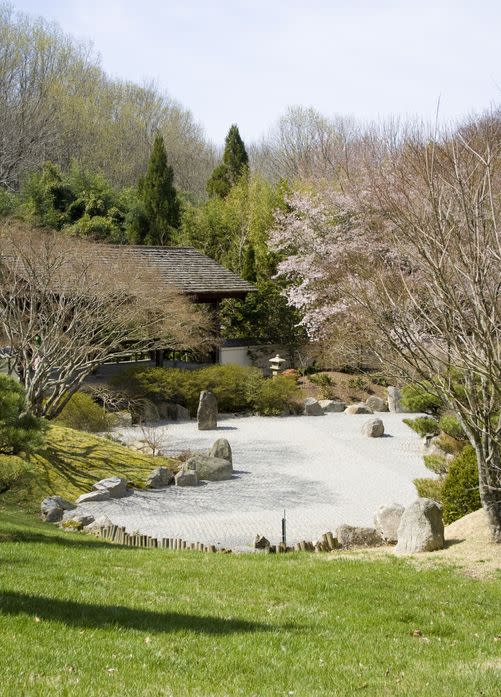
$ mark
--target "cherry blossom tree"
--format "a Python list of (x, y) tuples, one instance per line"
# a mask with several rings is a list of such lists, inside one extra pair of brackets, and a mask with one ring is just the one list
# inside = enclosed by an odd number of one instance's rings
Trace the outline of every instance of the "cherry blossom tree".
[(344, 324), (343, 341), (361, 346), (384, 365), (387, 373), (416, 381), (435, 393), (456, 413), (477, 455), (481, 499), (496, 543), (501, 541), (501, 233), (498, 224), (501, 214), (501, 120), (497, 112), (469, 123), (452, 133), (426, 134), (414, 133), (400, 139), (368, 138), (365, 162), (357, 176), (341, 182), (335, 191), (296, 194), (289, 199), (290, 211), (279, 215), (271, 243), (287, 255), (278, 272), (296, 280), (288, 294), (289, 302), (305, 311), (305, 324), (312, 338), (323, 342), (336, 341), (336, 328)]

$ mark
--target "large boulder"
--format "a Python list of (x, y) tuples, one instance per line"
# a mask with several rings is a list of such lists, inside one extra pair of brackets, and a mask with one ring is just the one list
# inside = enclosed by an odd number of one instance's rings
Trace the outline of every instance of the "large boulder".
[(366, 404), (362, 403), (355, 403), (357, 404), (352, 404), (348, 406), (345, 410), (345, 414), (372, 414), (373, 412)]
[(378, 419), (372, 419), (363, 424), (361, 431), (362, 435), (367, 437), (376, 438), (384, 436), (384, 425), (382, 420), (377, 418)]
[(76, 499), (76, 503), (79, 504), (88, 502), (109, 500), (111, 498), (110, 494), (108, 490), (102, 489), (104, 490), (98, 490), (87, 493), (82, 495)]
[(374, 528), (364, 527), (357, 527), (344, 524), (337, 527), (336, 537), (339, 544), (345, 548), (360, 546), (369, 547), (380, 546), (384, 543), (381, 537)]
[(231, 479), (233, 472), (232, 463), (227, 460), (198, 453), (188, 459), (183, 466), (184, 471), (192, 470), (196, 471), (200, 480), (217, 481)]
[(401, 392), (399, 388), (392, 386), (387, 387), (388, 399), (388, 403), (389, 411), (398, 413), (402, 412), (401, 403)]
[(198, 486), (199, 482), (198, 476), (196, 470), (182, 470), (175, 475), (175, 485), (185, 487)]
[(442, 549), (444, 545), (444, 529), (441, 506), (434, 500), (427, 498), (419, 498), (404, 510), (397, 533), (397, 545), (395, 549), (395, 553), (409, 554), (432, 551)]
[(161, 466), (152, 471), (148, 477), (146, 483), (147, 488), (158, 489), (166, 487), (170, 485), (174, 480), (174, 475), (172, 471), (165, 467)]
[(320, 405), (325, 412), (337, 413), (344, 412), (346, 408), (346, 404), (343, 402), (326, 399), (324, 400), (319, 400)]
[(185, 407), (179, 404), (176, 404), (175, 407), (176, 417), (175, 415), (176, 420), (181, 421), (187, 420), (188, 422), (190, 419), (190, 414), (189, 410)]
[(100, 480), (93, 485), (93, 489), (97, 491), (107, 491), (111, 498), (121, 498), (127, 494), (127, 479), (122, 477), (114, 476)]
[(85, 527), (91, 525), (95, 520), (94, 516), (88, 513), (83, 513), (77, 510), (71, 511), (66, 511), (63, 516), (60, 526), (65, 529), (76, 529), (80, 530)]
[(397, 503), (393, 503), (389, 505), (382, 505), (377, 511), (374, 518), (374, 526), (383, 539), (387, 542), (393, 544), (397, 542), (397, 533), (405, 507)]
[(50, 496), (41, 501), (41, 518), (46, 522), (58, 522), (62, 519), (65, 512), (77, 508), (74, 504), (66, 500), (59, 496)]
[(218, 413), (217, 404), (217, 400), (214, 394), (207, 390), (203, 390), (200, 395), (197, 413), (198, 427), (199, 430), (213, 430), (217, 429), (217, 419)]
[(304, 415), (314, 416), (324, 415), (324, 412), (318, 400), (312, 397), (308, 397), (304, 402), (303, 411)]
[(103, 515), (95, 519), (89, 524), (84, 527), (84, 531), (88, 533), (94, 534), (100, 531), (102, 527), (110, 527), (114, 524), (107, 516)]
[(366, 406), (370, 408), (374, 412), (388, 412), (388, 407), (387, 402), (381, 398), (375, 395), (371, 395), (365, 402)]
[(227, 461), (231, 463), (233, 462), (232, 457), (232, 450), (230, 445), (227, 439), (222, 438), (217, 440), (216, 440), (210, 449), (208, 455), (213, 458), (219, 458)]

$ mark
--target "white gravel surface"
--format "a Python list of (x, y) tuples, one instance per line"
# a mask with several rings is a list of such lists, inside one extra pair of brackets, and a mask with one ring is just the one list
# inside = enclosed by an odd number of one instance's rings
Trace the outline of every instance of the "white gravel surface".
[[(396, 502), (407, 504), (417, 497), (412, 479), (430, 475), (423, 463), (420, 440), (402, 421), (404, 415), (389, 413), (377, 415), (384, 420), (386, 435), (377, 439), (361, 436), (361, 427), (371, 416), (330, 413), (319, 417), (220, 417), (218, 431), (198, 431), (196, 421), (164, 424), (154, 427), (165, 431), (167, 445), (166, 454), (176, 454), (183, 450), (208, 449), (217, 437), (228, 438), (233, 451), (234, 478), (224, 482), (205, 482), (196, 488), (170, 487), (161, 491), (139, 491), (123, 499), (83, 504), (94, 516), (105, 514), (116, 524), (126, 527), (129, 532), (135, 531), (159, 537), (179, 537), (188, 541), (220, 545), (236, 549), (249, 547), (257, 533), (265, 535), (274, 544), (280, 541), (282, 513), (285, 508), (287, 517), (287, 543), (292, 544), (303, 539), (314, 540), (327, 531), (335, 531), (337, 524), (372, 525), (374, 513), (381, 504)], [(136, 440), (142, 436), (139, 428), (132, 428), (119, 432), (125, 440)]]

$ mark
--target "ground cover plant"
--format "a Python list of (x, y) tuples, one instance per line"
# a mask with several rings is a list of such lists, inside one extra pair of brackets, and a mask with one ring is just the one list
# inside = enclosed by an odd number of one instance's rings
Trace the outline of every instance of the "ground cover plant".
[(2, 694), (40, 696), (49, 694), (154, 696), (167, 695), (354, 695), (434, 695), (446, 693), (452, 697), (497, 694), (501, 649), (498, 609), (501, 603), (500, 579), (479, 581), (463, 576), (448, 567), (418, 567), (393, 557), (369, 560), (346, 556), (290, 555), (205, 555), (201, 553), (120, 548), (28, 519), (17, 510), (3, 509), (0, 513), (0, 636), (0, 678)]
[(9, 489), (2, 497), (2, 501), (15, 502), (30, 510), (38, 510), (41, 499), (48, 495), (57, 494), (72, 500), (91, 489), (94, 482), (108, 476), (124, 476), (138, 485), (143, 485), (149, 473), (156, 467), (163, 465), (176, 469), (176, 462), (168, 458), (154, 457), (130, 450), (117, 442), (90, 434), (51, 424), (46, 434), (44, 447), (28, 460), (24, 460), (0, 455), (0, 483), (4, 470), (11, 477), (16, 476)]

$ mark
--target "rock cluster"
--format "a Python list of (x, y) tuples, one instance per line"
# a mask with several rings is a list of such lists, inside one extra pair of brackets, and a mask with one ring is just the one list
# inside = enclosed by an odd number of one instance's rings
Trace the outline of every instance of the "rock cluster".
[(62, 519), (65, 512), (75, 509), (75, 505), (59, 496), (49, 496), (41, 501), (41, 516), (43, 521), (50, 522), (58, 522)]
[(127, 495), (128, 480), (122, 477), (115, 476), (115, 477), (106, 478), (97, 482), (92, 486), (94, 490), (88, 493), (81, 495), (76, 501), (77, 504), (93, 501), (103, 501), (112, 498), (121, 498)]
[(319, 403), (322, 408), (325, 412), (335, 413), (339, 413), (344, 412), (346, 408), (346, 404), (344, 402), (331, 400), (329, 398), (324, 400), (320, 400)]
[(361, 431), (362, 435), (367, 437), (376, 438), (384, 436), (384, 425), (382, 419), (376, 418), (378, 419), (372, 419), (363, 424)]
[(379, 508), (374, 517), (374, 526), (384, 541), (390, 544), (395, 544), (397, 541), (397, 536), (398, 530), (403, 513), (405, 509), (401, 504), (393, 503), (394, 504), (384, 505)]
[(444, 529), (441, 506), (434, 500), (427, 498), (419, 498), (404, 510), (397, 533), (398, 542), (394, 552), (406, 554), (435, 551), (444, 547)]
[(348, 406), (345, 410), (345, 414), (371, 414), (374, 412), (364, 403), (355, 403), (357, 404), (352, 404)]
[(183, 471), (187, 471), (192, 470), (196, 471), (199, 480), (216, 481), (231, 479), (233, 472), (232, 463), (228, 460), (199, 453), (189, 458), (184, 464)]
[(317, 416), (324, 415), (324, 411), (317, 399), (312, 397), (308, 397), (304, 402), (303, 413), (307, 416)]
[(365, 402), (366, 406), (374, 412), (388, 412), (388, 407), (387, 402), (381, 398), (375, 395), (371, 395)]
[(148, 477), (146, 483), (147, 488), (155, 489), (159, 489), (164, 488), (170, 485), (174, 480), (174, 476), (173, 472), (166, 467), (160, 466), (152, 471)]

